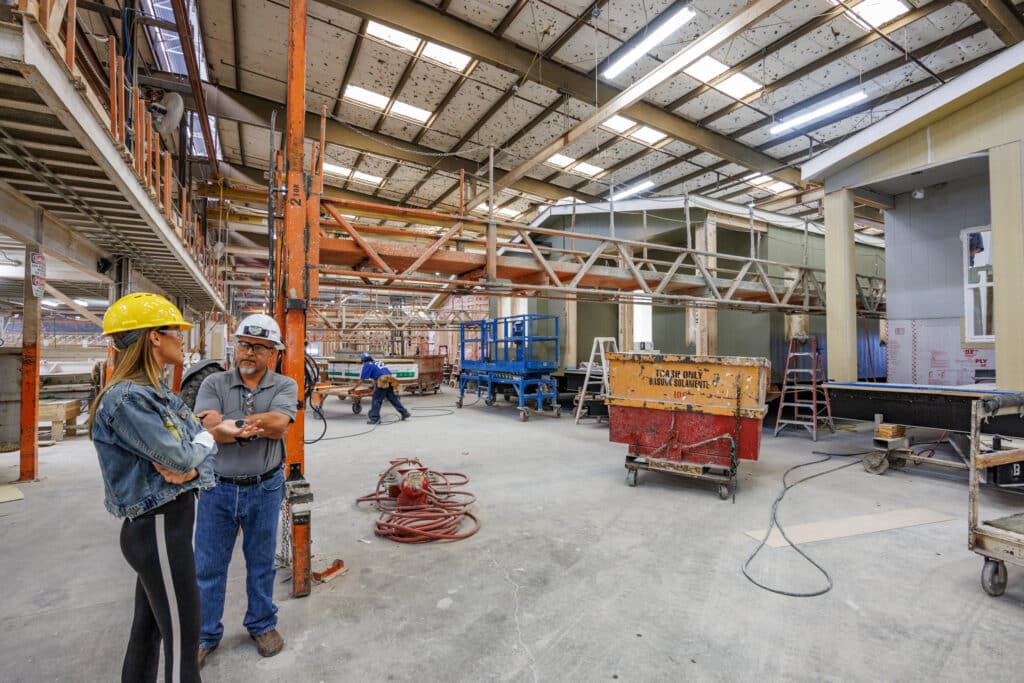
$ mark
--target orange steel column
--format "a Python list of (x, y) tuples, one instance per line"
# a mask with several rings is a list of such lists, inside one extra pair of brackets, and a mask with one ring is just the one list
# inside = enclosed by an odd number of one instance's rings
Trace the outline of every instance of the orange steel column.
[(287, 497), (292, 529), (292, 596), (297, 597), (308, 595), (311, 589), (310, 505), (312, 498), (308, 484), (304, 479), (304, 349), (308, 295), (307, 247), (308, 239), (304, 158), (307, 0), (292, 0), (289, 9), (286, 119), (285, 136), (286, 194), (284, 210), (283, 246), (284, 266), (278, 299), (284, 301), (284, 345), (283, 372), (297, 382), (299, 399), (297, 415), (286, 436), (288, 488)]
[(40, 364), (39, 351), (39, 334), (41, 326), (41, 314), (40, 299), (34, 295), (32, 288), (31, 260), (34, 255), (30, 246), (26, 251), (24, 262), (24, 291), (22, 361), (21, 372), (20, 439), (20, 468), (19, 481), (32, 481), (38, 479), (38, 436)]

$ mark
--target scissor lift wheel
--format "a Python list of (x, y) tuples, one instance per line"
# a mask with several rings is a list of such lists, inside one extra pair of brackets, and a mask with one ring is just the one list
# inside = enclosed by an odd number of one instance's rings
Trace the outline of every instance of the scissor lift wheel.
[(879, 475), (885, 474), (889, 467), (889, 462), (888, 453), (884, 451), (876, 451), (865, 456), (862, 462), (864, 468), (867, 472)]
[(996, 597), (1001, 596), (1005, 591), (1007, 584), (1007, 573), (1004, 561), (986, 558), (983, 567), (981, 578), (982, 588), (990, 595)]

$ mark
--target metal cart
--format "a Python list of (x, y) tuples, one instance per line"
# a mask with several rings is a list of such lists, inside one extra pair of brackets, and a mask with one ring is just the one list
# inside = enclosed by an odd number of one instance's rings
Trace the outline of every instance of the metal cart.
[(486, 405), (491, 406), (496, 403), (496, 395), (501, 394), (510, 401), (517, 396), (521, 421), (528, 421), (531, 411), (544, 412), (558, 418), (562, 410), (557, 402), (557, 386), (550, 373), (559, 367), (559, 317), (551, 315), (526, 314), (487, 320), (468, 321), (460, 324), (460, 357), (459, 396), (455, 406), (462, 408), (467, 385), (473, 383), (477, 397), (484, 396)]
[(651, 470), (697, 479), (716, 484), (721, 498), (726, 499), (735, 492), (739, 459), (758, 459), (763, 418), (767, 411), (765, 397), (770, 365), (766, 358), (614, 353), (607, 356), (609, 364), (609, 394), (607, 400), (610, 418), (609, 440), (629, 445), (625, 461), (627, 485), (636, 486), (639, 470)]
[(979, 521), (979, 469), (1015, 464), (1019, 466), (1024, 460), (1024, 449), (998, 450), (982, 454), (980, 437), (982, 422), (1001, 416), (1014, 415), (1019, 419), (1024, 419), (1024, 394), (1003, 395), (973, 402), (971, 414), (971, 441), (969, 479), (969, 549), (985, 558), (981, 576), (981, 584), (986, 593), (993, 596), (1003, 595), (1007, 584), (1006, 562), (1024, 567), (1024, 512), (986, 521)]

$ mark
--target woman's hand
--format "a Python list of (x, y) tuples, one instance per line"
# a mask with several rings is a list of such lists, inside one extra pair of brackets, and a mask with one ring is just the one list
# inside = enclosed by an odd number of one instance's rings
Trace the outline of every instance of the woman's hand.
[(198, 476), (198, 472), (195, 468), (185, 474), (179, 474), (163, 467), (157, 464), (153, 463), (153, 466), (160, 475), (169, 483), (173, 485), (180, 485), (193, 479)]
[(209, 430), (214, 437), (216, 441), (223, 443), (232, 441), (242, 441), (254, 437), (262, 436), (264, 432), (261, 419), (257, 419), (251, 422), (245, 420), (239, 428), (238, 421), (232, 420), (225, 420), (221, 422), (216, 426)]

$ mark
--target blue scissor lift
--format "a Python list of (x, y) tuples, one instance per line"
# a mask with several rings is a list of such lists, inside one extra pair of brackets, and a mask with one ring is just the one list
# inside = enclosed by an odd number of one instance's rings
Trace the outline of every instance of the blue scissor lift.
[(503, 393), (506, 400), (511, 400), (513, 395), (517, 396), (521, 420), (527, 421), (531, 410), (544, 411), (548, 406), (553, 417), (560, 417), (556, 384), (549, 374), (559, 368), (559, 317), (551, 315), (525, 314), (486, 320), (469, 321), (460, 324), (460, 349), (461, 371), (459, 379), (459, 397), (456, 404), (461, 409), (468, 382), (475, 382), (477, 398), (484, 394), (486, 406), (494, 405), (496, 393)]

